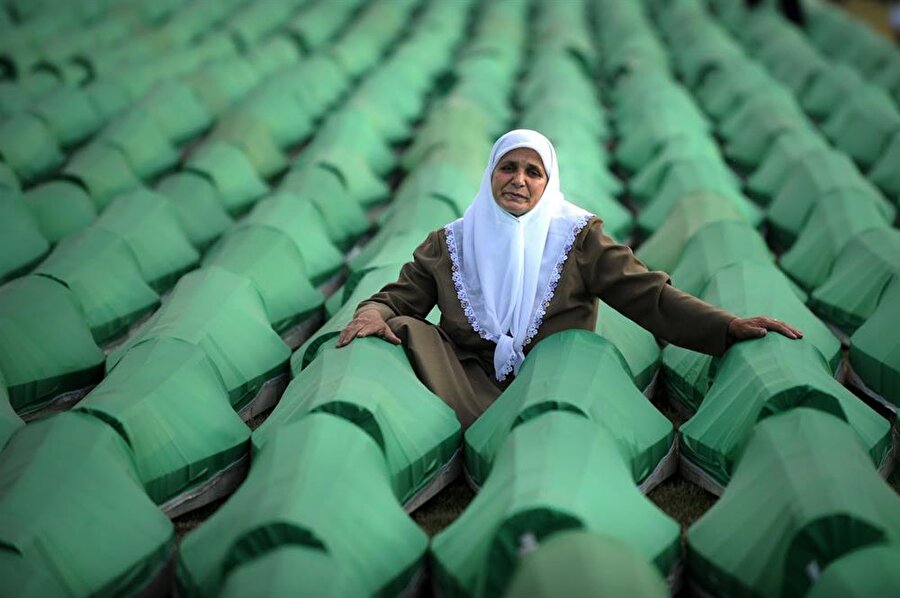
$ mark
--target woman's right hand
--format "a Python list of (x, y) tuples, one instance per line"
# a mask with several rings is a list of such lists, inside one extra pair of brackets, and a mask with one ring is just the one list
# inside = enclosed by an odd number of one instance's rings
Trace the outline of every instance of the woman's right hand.
[(371, 336), (378, 336), (393, 344), (401, 344), (401, 339), (396, 336), (382, 316), (377, 310), (369, 309), (358, 312), (353, 319), (341, 332), (336, 346), (339, 348), (347, 345), (356, 338)]

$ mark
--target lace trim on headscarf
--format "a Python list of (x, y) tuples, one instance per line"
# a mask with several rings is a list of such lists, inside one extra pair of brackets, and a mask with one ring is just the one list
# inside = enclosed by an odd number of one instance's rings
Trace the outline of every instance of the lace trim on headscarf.
[[(548, 308), (554, 296), (566, 262), (578, 235), (594, 216), (586, 213), (578, 218), (569, 233), (548, 281), (542, 300), (536, 309), (522, 346), (527, 346), (537, 334), (542, 324)], [(448, 249), (451, 258), (452, 272), (452, 279), (458, 298), (469, 323), (473, 330), (482, 338), (497, 343), (497, 338), (483, 329), (470, 303), (459, 263), (458, 251), (455, 236), (450, 225), (444, 227)], [(502, 381), (515, 369), (517, 357), (515, 353), (496, 374), (497, 380)]]

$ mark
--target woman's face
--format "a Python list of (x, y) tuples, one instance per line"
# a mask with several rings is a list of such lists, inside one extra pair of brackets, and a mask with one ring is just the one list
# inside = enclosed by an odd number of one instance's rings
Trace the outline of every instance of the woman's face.
[(520, 216), (532, 210), (538, 203), (542, 196), (548, 180), (543, 163), (539, 155), (535, 150), (528, 148), (517, 148), (505, 154), (498, 162), (492, 174), (491, 181), (492, 192), (495, 200), (500, 207), (515, 216)]

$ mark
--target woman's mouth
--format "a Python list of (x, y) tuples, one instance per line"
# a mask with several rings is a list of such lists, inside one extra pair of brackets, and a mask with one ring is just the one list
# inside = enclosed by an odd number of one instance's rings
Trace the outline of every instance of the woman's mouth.
[(529, 199), (525, 196), (514, 192), (506, 191), (502, 193), (506, 197), (513, 200), (526, 201)]

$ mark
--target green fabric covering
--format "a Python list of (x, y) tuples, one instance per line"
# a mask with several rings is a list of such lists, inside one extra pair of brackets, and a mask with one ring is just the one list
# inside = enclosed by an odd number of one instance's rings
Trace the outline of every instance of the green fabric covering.
[(657, 571), (632, 547), (625, 542), (608, 536), (581, 531), (571, 531), (556, 534), (523, 558), (505, 593), (505, 598), (548, 598), (560, 596), (571, 598), (613, 598), (623, 596), (639, 596), (643, 598), (666, 598), (669, 594), (665, 581)]
[(484, 151), (475, 151), (481, 156), (487, 156), (491, 146), (491, 141), (485, 131), (489, 126), (489, 117), (478, 105), (468, 99), (452, 96), (436, 106), (430, 111), (423, 124), (417, 129), (417, 133), (411, 144), (403, 153), (402, 166), (408, 171), (414, 170), (437, 147), (446, 146), (479, 149)]
[(15, 174), (10, 166), (4, 162), (0, 162), (0, 190), (7, 191), (15, 191), (17, 192), (21, 190), (19, 182), (17, 179)]
[(739, 111), (721, 123), (722, 134), (731, 126), (731, 131), (726, 136), (725, 153), (736, 164), (746, 169), (755, 168), (765, 159), (771, 147), (778, 138), (793, 131), (802, 130), (814, 131), (806, 118), (792, 102), (788, 103), (773, 98), (768, 101), (746, 102)]
[(100, 143), (92, 143), (73, 155), (61, 172), (63, 177), (75, 181), (88, 191), (99, 212), (109, 205), (114, 198), (123, 193), (139, 188), (142, 184), (121, 152), (108, 145)]
[(247, 57), (255, 71), (264, 76), (273, 74), (298, 62), (300, 58), (301, 51), (297, 44), (285, 35), (276, 35), (250, 48)]
[(106, 368), (110, 369), (119, 362), (128, 350), (143, 341), (155, 338), (172, 338), (182, 340), (198, 346), (204, 350), (219, 372), (233, 406), (240, 408), (256, 395), (266, 381), (284, 372), (290, 351), (270, 326), (262, 301), (252, 282), (247, 278), (233, 274), (213, 265), (182, 276), (165, 303), (136, 334), (109, 355)]
[(212, 117), (206, 109), (200, 102), (189, 85), (176, 79), (170, 79), (159, 82), (155, 85), (151, 92), (146, 95), (139, 105), (144, 110), (151, 115), (159, 124), (166, 137), (174, 143), (181, 143), (196, 137), (209, 127), (212, 122)]
[(886, 220), (893, 218), (893, 209), (879, 195), (875, 188), (866, 184), (853, 164), (844, 154), (830, 150), (824, 150), (807, 153), (791, 166), (791, 173), (785, 180), (768, 207), (767, 217), (777, 239), (789, 245), (799, 233), (815, 206), (821, 203), (827, 196), (837, 194), (851, 198), (855, 204), (871, 203), (884, 213)]
[(886, 194), (892, 198), (895, 205), (900, 205), (900, 170), (897, 166), (900, 162), (900, 133), (896, 133), (886, 146), (879, 159), (875, 161), (868, 175), (869, 180), (876, 185)]
[[(386, 212), (383, 221), (402, 214), (409, 209), (409, 205), (425, 196), (437, 198), (447, 203), (452, 209), (454, 215), (451, 220), (461, 216), (472, 201), (478, 189), (483, 172), (476, 172), (460, 165), (444, 160), (426, 159), (403, 180), (395, 195), (393, 202)], [(428, 227), (432, 230), (447, 222)]]
[(457, 520), (433, 539), (431, 547), (435, 584), (444, 596), (495, 596), (504, 592), (520, 560), (520, 547), (542, 541), (557, 533), (574, 528), (581, 528), (626, 542), (666, 576), (679, 556), (679, 525), (664, 514), (639, 492), (617, 444), (608, 431), (583, 417), (563, 411), (553, 411), (541, 415), (514, 428), (497, 457), (491, 474), (477, 496)]
[(865, 83), (857, 70), (847, 65), (838, 63), (828, 69), (824, 69), (814, 77), (801, 97), (801, 103), (804, 109), (812, 118), (823, 119), (834, 113), (840, 104), (864, 87)]
[[(725, 220), (709, 224), (698, 230), (685, 245), (677, 266), (671, 271), (672, 283), (681, 290), (693, 295), (700, 295), (704, 290), (710, 278), (718, 271), (727, 266), (744, 261), (770, 265), (774, 265), (773, 258), (762, 236), (754, 229), (744, 222), (735, 220)], [(807, 295), (802, 291), (798, 291), (798, 295), (803, 302)]]
[(404, 504), (429, 483), (452, 458), (460, 445), (460, 426), (453, 411), (419, 381), (402, 347), (374, 338), (356, 340), (346, 348), (324, 347), (317, 359), (292, 381), (272, 415), (254, 432), (253, 443), (257, 451), (269, 441), (277, 430), (312, 413), (321, 412), (337, 416), (357, 425), (377, 442), (386, 459), (392, 488), (399, 501)]
[(97, 141), (110, 145), (122, 153), (136, 175), (143, 180), (148, 180), (177, 164), (179, 160), (179, 155), (164, 131), (150, 113), (139, 108), (135, 108), (111, 123), (100, 134)]
[(321, 352), (327, 343), (335, 343), (340, 332), (352, 318), (358, 304), (362, 301), (367, 299), (385, 285), (398, 279), (400, 265), (394, 265), (371, 270), (366, 270), (359, 272), (357, 280), (348, 281), (342, 293), (343, 299), (341, 306), (328, 321), (313, 334), (291, 357), (291, 372), (293, 377), (297, 377), (302, 369), (306, 368)]
[(221, 118), (209, 137), (209, 142), (220, 141), (230, 143), (243, 152), (256, 172), (264, 179), (269, 179), (283, 172), (287, 167), (287, 160), (273, 138), (270, 127), (255, 115), (244, 111), (234, 111)]
[(43, 120), (61, 146), (68, 147), (77, 144), (96, 132), (104, 122), (99, 114), (90, 101), (89, 95), (80, 88), (64, 86), (59, 88), (35, 104), (30, 111)]
[(17, 429), (25, 425), (15, 412), (11, 404), (5, 381), (2, 376), (2, 372), (0, 372), (0, 451), (5, 446), (7, 441)]
[(696, 414), (680, 428), (682, 457), (698, 465), (718, 483), (726, 486), (753, 427), (763, 418), (800, 407), (817, 409), (841, 418), (855, 430), (875, 465), (880, 466), (891, 444), (890, 424), (833, 378), (820, 353), (809, 342), (793, 340), (771, 332), (765, 339), (736, 344), (718, 363), (714, 383)]
[(75, 410), (95, 416), (114, 427), (125, 439), (133, 454), (137, 473), (148, 495), (158, 504), (201, 484), (245, 455), (249, 447), (250, 431), (232, 409), (218, 373), (203, 351), (195, 345), (173, 338), (157, 338), (138, 344), (129, 350), (101, 383), (76, 405)]
[(722, 497), (687, 533), (687, 557), (693, 579), (703, 591), (713, 595), (730, 596), (803, 596), (810, 585), (808, 567), (823, 569), (836, 559), (865, 545), (886, 541), (897, 543), (900, 538), (900, 504), (895, 493), (880, 479), (853, 430), (837, 417), (814, 409), (798, 408), (765, 419), (754, 428), (731, 482)]
[(387, 200), (390, 195), (390, 188), (385, 181), (376, 176), (367, 163), (358, 153), (347, 148), (334, 147), (325, 149), (312, 159), (312, 163), (331, 169), (337, 173), (350, 196), (363, 207), (367, 208)]
[[(761, 314), (787, 322), (804, 332), (804, 341), (813, 344), (825, 358), (831, 371), (836, 371), (840, 358), (840, 342), (820, 320), (805, 306), (792, 287), (779, 270), (772, 265), (752, 262), (739, 262), (721, 269), (712, 276), (700, 298), (709, 303), (727, 310), (740, 317), (752, 317)], [(669, 344), (662, 352), (666, 385), (672, 397), (691, 409), (696, 409), (702, 401), (708, 390), (720, 359)]]
[(259, 83), (259, 76), (249, 61), (242, 57), (230, 56), (210, 62), (186, 78), (197, 98), (204, 106), (211, 116), (216, 117), (221, 115)]
[[(706, 136), (706, 131), (700, 124), (682, 114), (664, 110), (659, 112), (645, 114), (645, 118), (620, 131), (620, 141), (616, 149), (616, 161), (629, 172), (637, 172), (670, 143), (682, 143), (682, 139), (694, 136)], [(620, 121), (618, 126), (622, 127), (626, 124)]]
[(302, 255), (296, 245), (286, 233), (267, 225), (244, 225), (228, 234), (204, 257), (203, 266), (217, 266), (250, 279), (259, 293), (267, 312), (270, 323), (278, 331), (282, 331), (310, 316), (323, 305), (324, 298), (320, 292), (311, 285), (305, 274)]
[(445, 202), (432, 197), (425, 197), (409, 206), (409, 211), (398, 211), (396, 216), (390, 219), (366, 245), (362, 250), (350, 259), (349, 264), (351, 275), (367, 269), (371, 264), (404, 263), (410, 260), (414, 250), (425, 238), (429, 232), (458, 217)]
[(270, 190), (264, 181), (260, 179), (252, 164), (242, 150), (231, 144), (224, 141), (214, 141), (209, 143), (205, 143), (187, 159), (185, 169), (203, 176), (210, 180), (215, 186), (226, 210), (233, 215), (247, 211), (254, 203)]
[(757, 226), (763, 219), (762, 213), (741, 194), (732, 174), (722, 163), (709, 160), (689, 160), (672, 168), (662, 182), (653, 200), (638, 216), (637, 227), (641, 233), (649, 236), (664, 224), (669, 214), (681, 199), (687, 196), (702, 192), (706, 192), (720, 195), (722, 199), (732, 203), (744, 219), (752, 225)]
[(865, 86), (845, 98), (830, 115), (821, 130), (832, 140), (839, 149), (847, 153), (864, 169), (871, 167), (881, 156), (890, 138), (900, 130), (900, 114), (893, 100), (882, 90), (873, 86)]
[(815, 582), (807, 595), (810, 598), (862, 598), (872, 596), (890, 596), (900, 594), (900, 568), (896, 567), (900, 559), (900, 545), (894, 543), (860, 548), (831, 562)]
[(90, 228), (85, 231), (63, 240), (46, 259), (35, 269), (35, 273), (47, 276), (65, 285), (72, 292), (96, 343), (102, 344), (127, 332), (129, 326), (158, 305), (160, 300), (156, 292), (145, 283), (133, 252), (123, 239), (115, 234), (98, 228)]
[(118, 115), (130, 106), (135, 99), (127, 88), (112, 77), (106, 77), (100, 76), (84, 88), (91, 102), (104, 121), (108, 120)]
[(175, 548), (174, 526), (145, 494), (138, 479), (126, 441), (110, 426), (86, 414), (69, 412), (31, 423), (12, 438), (3, 452), (4, 458), (0, 463), (0, 542), (25, 558), (29, 564), (49, 574), (68, 596), (136, 594), (158, 571)]
[(350, 195), (337, 171), (321, 166), (307, 165), (291, 171), (283, 180), (279, 188), (282, 191), (288, 191), (302, 201), (312, 203), (321, 214), (330, 239), (339, 247), (349, 248), (357, 238), (365, 233), (371, 226), (369, 219), (361, 206)]
[(19, 180), (25, 183), (32, 183), (49, 174), (63, 163), (63, 156), (57, 144), (55, 137), (49, 127), (39, 117), (25, 113), (19, 113), (3, 121), (0, 125), (0, 158), (12, 168)]
[(377, 132), (364, 113), (354, 110), (341, 110), (330, 116), (318, 129), (314, 140), (304, 151), (312, 151), (312, 156), (326, 148), (341, 147), (351, 147), (362, 156), (376, 174), (380, 176), (386, 175), (394, 166), (396, 162), (395, 154), (387, 143)]
[(675, 441), (671, 423), (655, 409), (634, 385), (621, 354), (611, 342), (588, 331), (572, 330), (552, 335), (533, 348), (513, 382), (466, 432), (466, 465), (469, 476), (478, 485), (484, 484), (499, 452), (514, 428), (549, 411), (567, 411), (586, 418), (605, 429), (617, 442), (635, 483), (639, 483), (652, 473)]
[(338, 248), (329, 239), (322, 216), (316, 206), (292, 193), (283, 191), (273, 194), (257, 203), (253, 210), (245, 219), (243, 223), (271, 227), (284, 232), (296, 245), (303, 259), (306, 274), (313, 284), (320, 284), (332, 276), (343, 267), (343, 256)]
[(43, 598), (59, 596), (65, 596), (66, 594), (59, 582), (40, 564), (33, 563), (22, 556), (10, 551), (0, 552), (0, 592), (22, 598)]
[(900, 277), (898, 277), (884, 290), (877, 307), (870, 316), (853, 334), (850, 341), (849, 362), (855, 373), (860, 376), (868, 388), (895, 405), (900, 406), (900, 337), (886, 332), (895, 330), (900, 317)]
[(594, 332), (612, 343), (623, 357), (628, 372), (638, 389), (646, 389), (651, 383), (659, 368), (661, 355), (661, 351), (654, 335), (603, 302), (599, 300), (599, 314)]
[(718, 148), (713, 139), (703, 136), (681, 136), (682, 143), (666, 143), (654, 156), (650, 161), (643, 165), (629, 182), (629, 190), (631, 198), (641, 206), (646, 205), (659, 192), (660, 188), (669, 172), (685, 163), (701, 161), (715, 162), (713, 169), (722, 166)]
[(233, 225), (233, 221), (226, 211), (217, 189), (208, 178), (192, 172), (179, 172), (165, 178), (157, 185), (155, 190), (169, 199), (172, 210), (189, 241), (199, 250), (205, 249)]
[(788, 251), (781, 255), (780, 262), (781, 268), (802, 286), (807, 289), (814, 289), (820, 286), (827, 280), (836, 259), (843, 251), (848, 241), (867, 229), (888, 227), (883, 217), (873, 205), (856, 201), (841, 192), (822, 197), (818, 206), (814, 208), (795, 242)]
[(685, 247), (697, 232), (713, 222), (726, 221), (740, 221), (742, 217), (735, 206), (714, 193), (698, 193), (683, 197), (671, 210), (664, 223), (638, 249), (636, 256), (651, 268), (671, 272), (678, 264)]
[(13, 278), (25, 272), (50, 250), (50, 244), (41, 231), (24, 198), (15, 191), (0, 191), (0, 282)]
[(43, 236), (51, 243), (55, 243), (70, 235), (86, 228), (97, 218), (97, 211), (91, 198), (81, 186), (65, 180), (56, 180), (33, 188), (25, 194), (25, 200)]
[(308, 113), (306, 108), (297, 97), (290, 93), (289, 89), (272, 85), (267, 85), (253, 92), (241, 102), (236, 111), (254, 119), (265, 128), (279, 148), (286, 149), (303, 141), (313, 132), (312, 116)]
[(796, 167), (808, 158), (815, 160), (817, 156), (828, 155), (831, 151), (822, 137), (807, 127), (789, 130), (775, 139), (765, 157), (750, 176), (746, 180), (746, 188), (749, 195), (764, 205), (768, 205), (794, 172)]
[(101, 378), (103, 373), (103, 354), (92, 338), (76, 299), (64, 286), (43, 276), (26, 276), (0, 287), (0, 372), (5, 380), (11, 404), (17, 412), (24, 413), (38, 409), (59, 395), (91, 385)]
[(222, 598), (241, 598), (251, 595), (262, 595), (273, 598), (289, 598), (295, 596), (315, 596), (319, 598), (364, 598), (368, 596), (361, 581), (344, 569), (327, 553), (318, 548), (298, 545), (286, 545), (264, 553), (254, 560), (236, 566), (227, 577), (218, 596)]
[(158, 291), (166, 290), (185, 272), (193, 268), (199, 260), (199, 256), (178, 223), (168, 199), (160, 194), (146, 189), (140, 189), (118, 196), (100, 216), (93, 227), (111, 232), (122, 238), (132, 251), (146, 281)]
[(286, 24), (286, 32), (308, 53), (320, 47), (333, 37), (359, 4), (354, 2), (346, 2), (333, 5), (312, 4), (304, 8)]
[[(187, 536), (181, 546), (178, 576), (180, 596), (218, 596), (224, 576), (285, 546), (299, 546), (322, 551), (333, 559), (335, 568), (353, 577), (367, 595), (397, 595), (420, 565), (427, 546), (427, 537), (401, 509), (391, 489), (383, 454), (376, 442), (356, 425), (327, 413), (313, 413), (279, 429), (255, 456), (249, 475), (232, 497), (205, 523)], [(317, 559), (304, 562), (312, 569), (307, 576), (303, 569), (292, 572), (299, 582), (319, 574)]]
[(810, 307), (828, 321), (851, 334), (869, 318), (881, 300), (885, 289), (893, 279), (900, 278), (900, 229), (880, 227), (860, 232), (846, 243), (835, 260), (829, 276), (811, 295)]
[[(357, 270), (351, 270), (343, 285), (326, 300), (326, 316), (329, 320), (335, 317), (339, 311), (353, 299), (359, 302), (377, 292), (388, 283), (396, 281), (404, 261), (394, 262), (375, 267), (363, 267)], [(312, 345), (309, 359), (313, 359), (318, 349), (316, 345)], [(368, 294), (363, 296), (362, 291), (357, 294), (357, 288), (363, 285)], [(439, 314), (439, 310), (435, 307), (433, 311)], [(352, 311), (345, 315), (352, 316)]]

